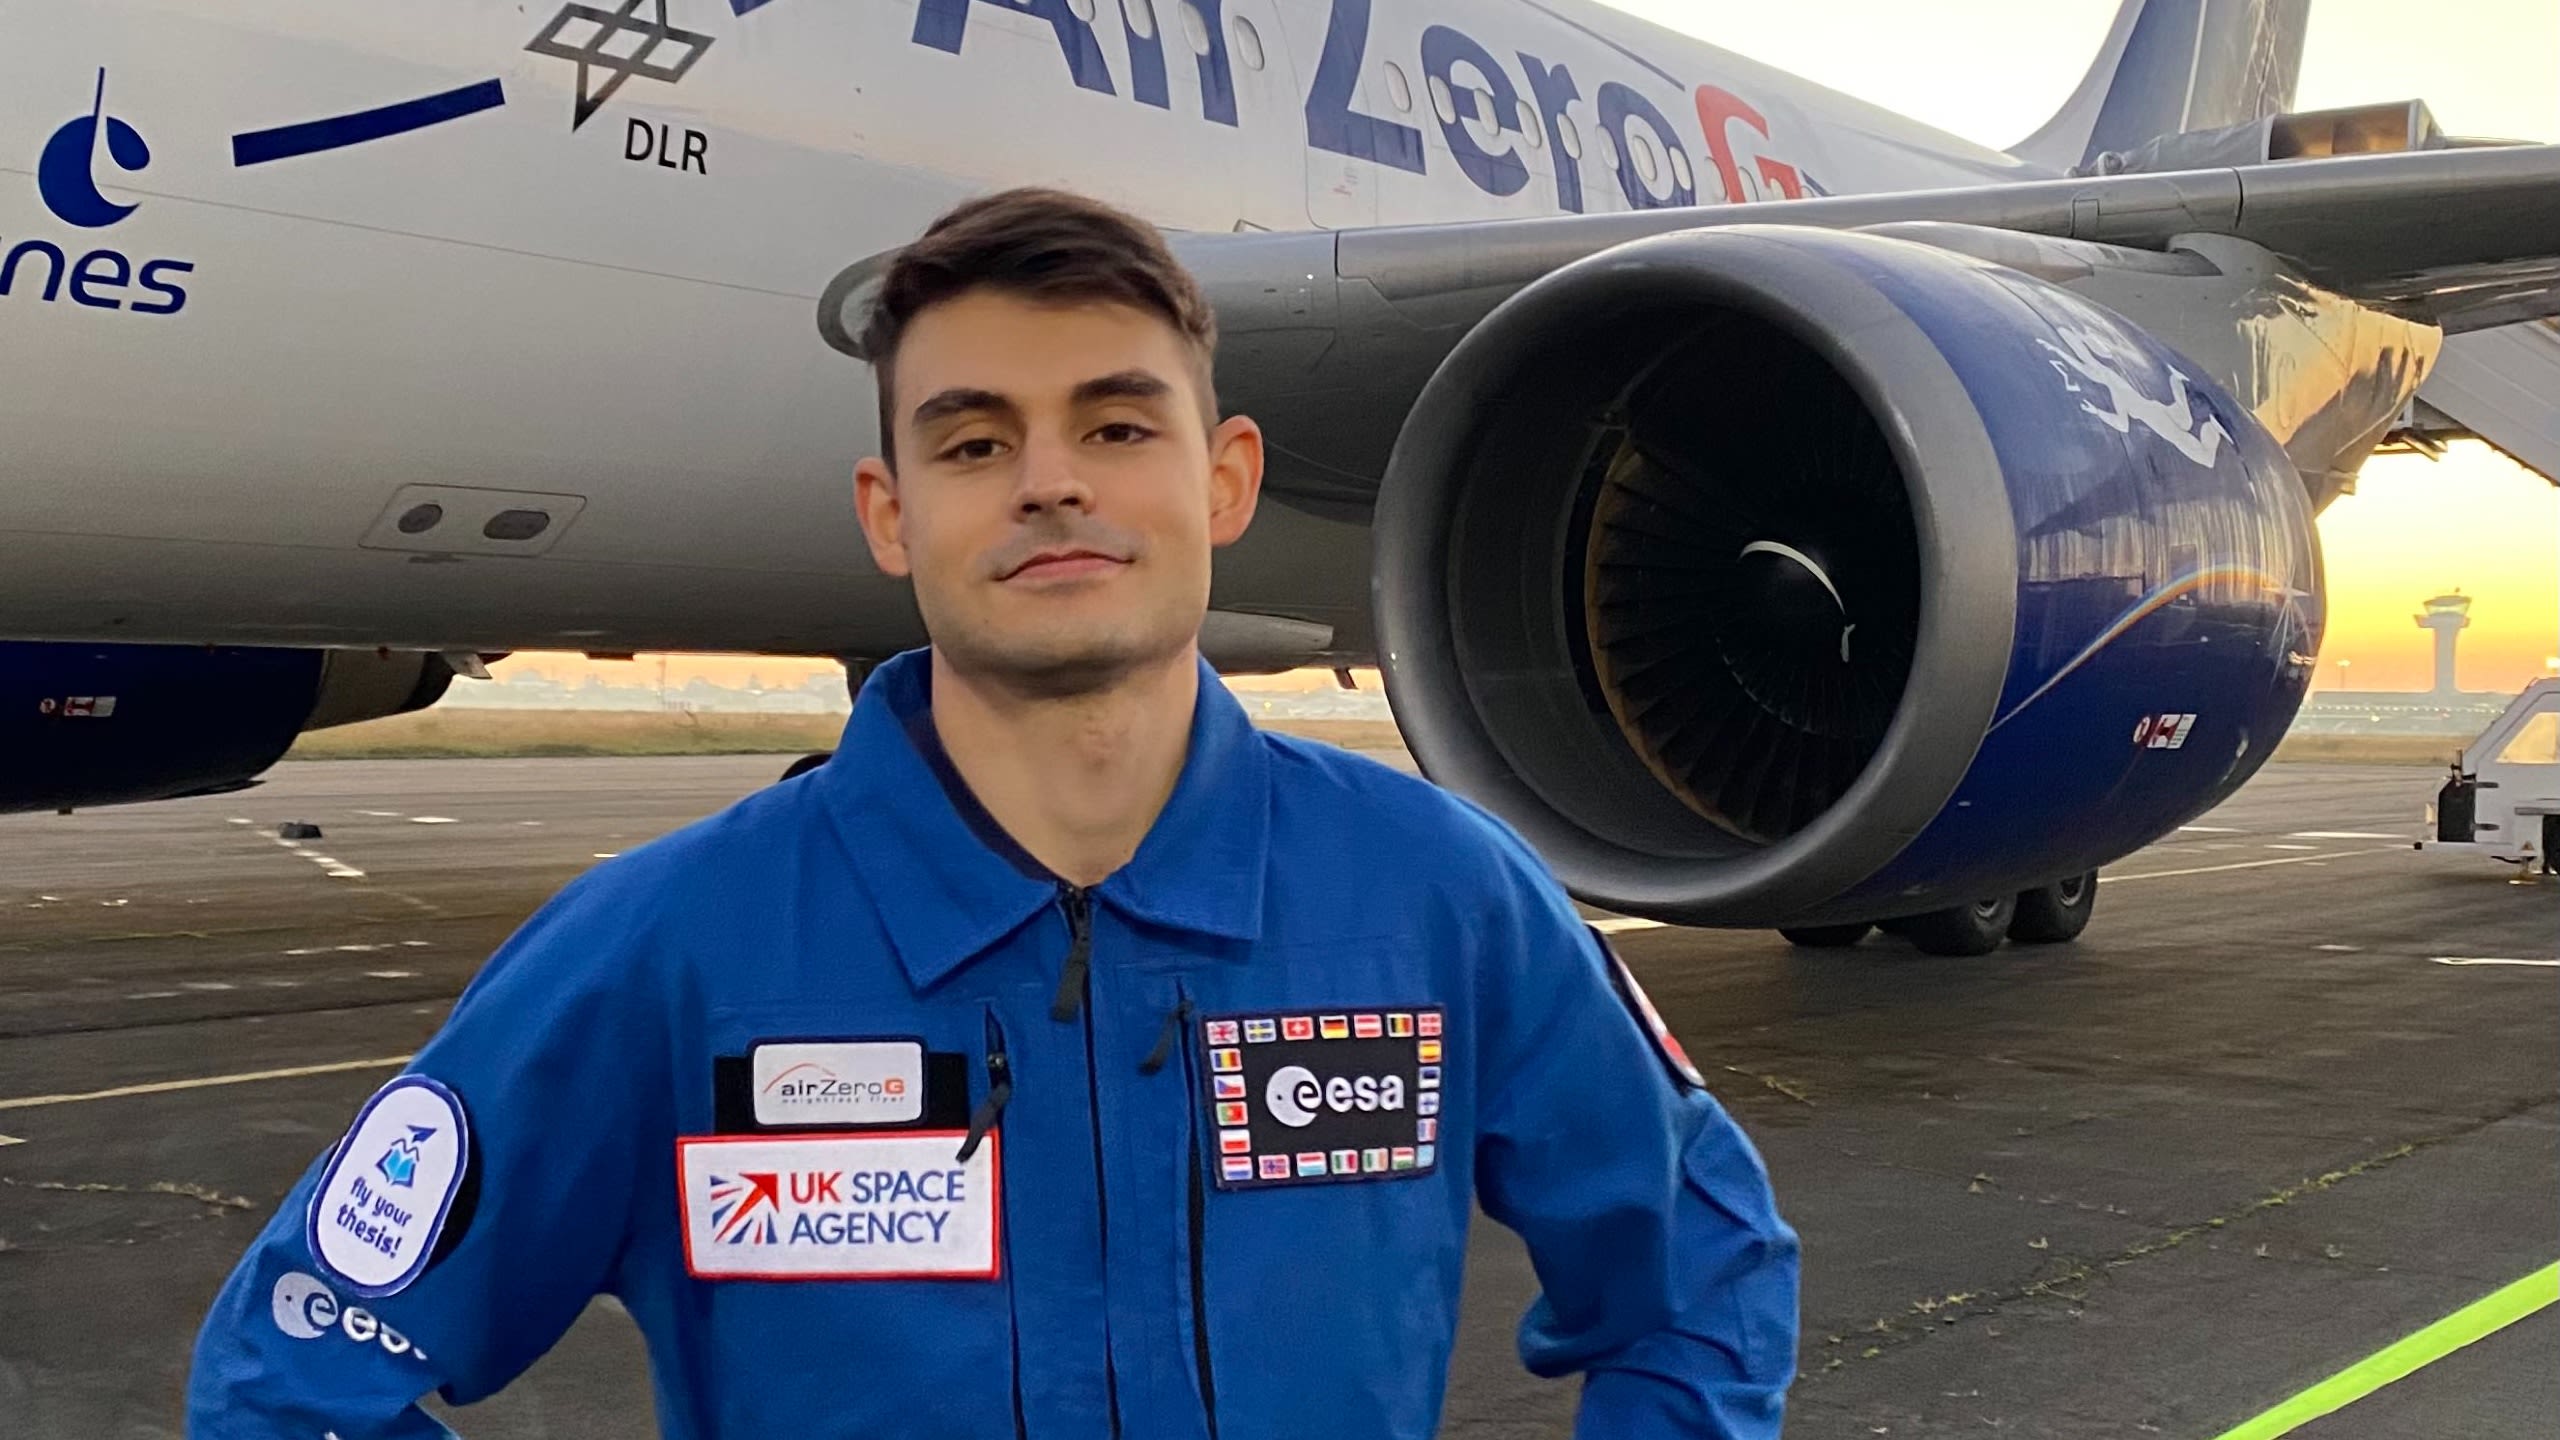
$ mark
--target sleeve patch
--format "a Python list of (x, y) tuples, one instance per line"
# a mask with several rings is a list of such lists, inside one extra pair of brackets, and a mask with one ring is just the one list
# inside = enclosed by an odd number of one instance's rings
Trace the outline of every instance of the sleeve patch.
[(412, 1074), (394, 1078), (368, 1101), (315, 1186), (306, 1222), (306, 1239), (313, 1258), (344, 1287), (363, 1298), (378, 1298), (403, 1291), (426, 1269), (464, 1183), (471, 1149), (467, 1118), (457, 1094), (433, 1078)]
[(1657, 1054), (1677, 1081), (1693, 1089), (1706, 1090), (1706, 1083), (1637, 980), (1603, 934), (1595, 929), (1591, 932), (1608, 962), (1612, 983), (1619, 998), (1651, 1042)]

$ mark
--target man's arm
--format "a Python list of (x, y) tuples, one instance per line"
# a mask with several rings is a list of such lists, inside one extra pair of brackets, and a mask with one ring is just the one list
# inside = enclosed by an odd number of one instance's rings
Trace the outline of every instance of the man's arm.
[(650, 965), (621, 906), (631, 887), (589, 880), (574, 884), (517, 932), (473, 982), (442, 1029), (294, 1188), (217, 1297), (198, 1339), (187, 1399), (188, 1435), (213, 1440), (424, 1440), (452, 1433), (414, 1403), (433, 1389), (461, 1404), (495, 1393), (551, 1347), (615, 1271), (649, 1163), (667, 1164), (663, 1027)]
[(1588, 1374), (1575, 1434), (1628, 1440), (1681, 1436), (1750, 1440), (1777, 1436), (1796, 1355), (1798, 1240), (1779, 1218), (1759, 1156), (1677, 1053), (1653, 1039), (1639, 993), (1534, 856), (1504, 831), (1515, 860), (1503, 882), (1510, 933), (1485, 933), (1477, 1184), (1484, 1211), (1523, 1237), (1544, 1290), (1520, 1324), (1522, 1361), (1538, 1375)]

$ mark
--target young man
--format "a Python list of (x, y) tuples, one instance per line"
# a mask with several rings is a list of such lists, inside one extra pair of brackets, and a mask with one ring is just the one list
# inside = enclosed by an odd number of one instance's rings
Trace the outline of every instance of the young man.
[(619, 1296), (647, 1338), (666, 1437), (1415, 1438), (1436, 1429), (1473, 1205), (1523, 1235), (1546, 1290), (1519, 1328), (1530, 1369), (1587, 1375), (1577, 1433), (1589, 1437), (1774, 1436), (1794, 1358), (1796, 1253), (1758, 1160), (1540, 863), (1498, 821), (1423, 783), (1336, 751), (1257, 733), (1196, 654), (1214, 550), (1244, 533), (1258, 497), (1262, 446), (1251, 420), (1216, 416), (1212, 321), (1192, 282), (1143, 223), (1072, 195), (1024, 190), (960, 206), (888, 271), (866, 339), (881, 393), (882, 455), (858, 466), (855, 497), (875, 561), (911, 581), (932, 643), (871, 676), (832, 762), (588, 874), (542, 911), (488, 964), (444, 1028), (298, 1186), (216, 1303), (199, 1342), (190, 1420), (197, 1436), (358, 1440), (443, 1433), (412, 1401), (432, 1389), (463, 1403), (497, 1391), (548, 1349), (597, 1293)]

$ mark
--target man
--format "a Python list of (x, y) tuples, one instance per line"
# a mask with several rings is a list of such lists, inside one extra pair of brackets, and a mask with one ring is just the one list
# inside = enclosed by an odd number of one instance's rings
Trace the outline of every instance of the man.
[(1213, 551), (1244, 533), (1258, 499), (1262, 441), (1250, 419), (1216, 417), (1211, 315), (1151, 228), (1075, 196), (1025, 190), (956, 208), (889, 268), (864, 342), (880, 382), (882, 455), (857, 467), (856, 504), (875, 561), (912, 581), (932, 647), (888, 662), (865, 684), (834, 760), (574, 882), (496, 955), (430, 1043), (292, 1193), (208, 1316), (191, 1385), (192, 1433), (241, 1439), (441, 1435), (414, 1399), (479, 1400), (521, 1374), (599, 1293), (619, 1297), (648, 1340), (662, 1434), (694, 1437), (1427, 1437), (1438, 1419), (1472, 1203), (1524, 1236), (1545, 1290), (1519, 1329), (1531, 1370), (1586, 1374), (1578, 1431), (1584, 1437), (1773, 1436), (1794, 1354), (1796, 1254), (1757, 1158), (1548, 874), (1501, 823), (1425, 784), (1334, 750), (1257, 733), (1197, 656)]

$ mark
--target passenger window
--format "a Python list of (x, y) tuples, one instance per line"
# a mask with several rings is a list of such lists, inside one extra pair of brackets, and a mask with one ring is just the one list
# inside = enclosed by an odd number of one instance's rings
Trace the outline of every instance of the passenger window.
[(1123, 0), (1123, 12), (1130, 30), (1142, 39), (1154, 37), (1156, 23), (1152, 0)]
[(1413, 95), (1408, 79), (1399, 66), (1389, 61), (1383, 67), (1387, 91), (1390, 102), (1397, 111), (1409, 113), (1413, 106)]
[(1544, 129), (1535, 111), (1524, 101), (1515, 104), (1515, 122), (1530, 149), (1542, 149), (1545, 143)]
[(1265, 54), (1257, 30), (1247, 18), (1238, 15), (1232, 22), (1231, 28), (1238, 57), (1248, 69), (1258, 71), (1265, 66)]
[(2493, 762), (2504, 764), (2560, 764), (2560, 710), (2544, 710), (2530, 718), (2501, 749)]

